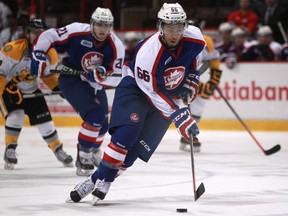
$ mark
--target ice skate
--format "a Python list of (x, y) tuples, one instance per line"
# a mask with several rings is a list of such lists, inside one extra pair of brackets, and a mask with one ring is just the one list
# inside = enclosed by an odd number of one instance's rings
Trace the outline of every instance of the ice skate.
[(78, 151), (76, 163), (76, 175), (81, 176), (87, 176), (91, 175), (94, 169), (93, 157), (93, 153), (92, 152), (88, 152), (80, 151), (79, 148), (79, 143), (77, 147)]
[(4, 155), (4, 159), (5, 163), (4, 168), (8, 170), (13, 170), (15, 165), (16, 165), (18, 161), (16, 155), (16, 149), (17, 145), (13, 144), (11, 144), (7, 147), (6, 147)]
[(98, 167), (99, 167), (100, 161), (101, 163), (102, 156), (102, 152), (100, 148), (94, 148), (92, 151), (93, 155), (92, 159), (95, 166)]
[(54, 152), (55, 155), (57, 159), (61, 162), (62, 162), (65, 167), (73, 167), (72, 160), (73, 162), (73, 160), (72, 156), (68, 155), (63, 149), (63, 145), (62, 143), (59, 147), (58, 146)]
[(92, 201), (92, 205), (96, 205), (99, 200), (103, 200), (107, 194), (110, 188), (111, 184), (111, 182), (106, 182), (104, 178), (103, 180), (97, 180), (95, 186), (96, 184), (96, 186), (93, 192), (92, 193), (93, 196)]
[(89, 178), (82, 182), (81, 182), (75, 186), (75, 187), (70, 193), (70, 197), (65, 201), (68, 202), (79, 202), (85, 197), (93, 191), (95, 185), (92, 181), (91, 176)]
[[(182, 137), (181, 137), (179, 149), (183, 151), (189, 152), (190, 150), (190, 145), (188, 141), (187, 141)], [(198, 139), (198, 138), (195, 137), (193, 141), (193, 148), (194, 152), (198, 153), (199, 151), (200, 153), (201, 148), (201, 144)]]

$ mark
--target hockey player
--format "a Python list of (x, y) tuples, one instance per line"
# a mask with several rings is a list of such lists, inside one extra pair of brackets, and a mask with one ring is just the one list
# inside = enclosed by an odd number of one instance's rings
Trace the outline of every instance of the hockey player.
[[(41, 135), (60, 162), (61, 162), (66, 166), (71, 166), (73, 158), (63, 150), (63, 145), (60, 140), (51, 117), (51, 115), (44, 97), (39, 97), (24, 99), (22, 95), (38, 92), (41, 92), (38, 88), (38, 80), (31, 76), (30, 71), (29, 55), (31, 54), (31, 45), (39, 33), (41, 33), (46, 27), (41, 19), (32, 19), (26, 29), (27, 38), (14, 41), (7, 44), (3, 47), (0, 53), (0, 108), (2, 113), (6, 120), (5, 129), (5, 139), (6, 149), (4, 154), (5, 166), (6, 169), (13, 169), (15, 164), (18, 162), (15, 151), (18, 144), (18, 139), (23, 126), (25, 113), (28, 115), (31, 125), (36, 125)], [(52, 90), (58, 87), (57, 76), (49, 74), (49, 68), (54, 68), (57, 64), (58, 59), (56, 51), (53, 49), (49, 49), (46, 62), (47, 66), (42, 81)]]
[(124, 46), (120, 39), (111, 31), (114, 19), (110, 10), (106, 8), (102, 8), (98, 7), (92, 14), (90, 24), (82, 23), (73, 23), (58, 29), (49, 29), (41, 34), (33, 47), (31, 62), (31, 73), (41, 77), (42, 71), (45, 67), (46, 53), (48, 49), (52, 46), (68, 53), (68, 57), (64, 59), (62, 69), (65, 68), (81, 70), (87, 72), (92, 70), (95, 75), (95, 79), (91, 74), (75, 76), (76, 75), (59, 75), (59, 85), (64, 97), (73, 107), (83, 120), (78, 136), (76, 168), (76, 175), (89, 175), (93, 172), (94, 166), (98, 166), (102, 155), (100, 147), (104, 139), (104, 136), (108, 129), (108, 105), (106, 93), (104, 87), (117, 86), (122, 78), (113, 76), (106, 77), (107, 74), (121, 74), (125, 51)]
[[(202, 115), (204, 111), (207, 101), (210, 97), (214, 93), (215, 87), (218, 87), (222, 73), (222, 70), (220, 70), (220, 55), (218, 51), (214, 47), (214, 43), (211, 37), (207, 35), (203, 35), (207, 45), (204, 50), (200, 53), (198, 61), (202, 62), (209, 61), (210, 63), (210, 76), (208, 81), (199, 82), (199, 87), (198, 94), (194, 102), (190, 104), (190, 110), (194, 119), (195, 119), (198, 124)], [(180, 145), (179, 149), (185, 151), (190, 151), (190, 147), (189, 142), (182, 137), (180, 141)], [(200, 152), (201, 144), (196, 138), (193, 143), (193, 150), (196, 152)], [(198, 26), (197, 20), (193, 20), (191, 24)]]
[(123, 79), (117, 87), (113, 104), (109, 131), (111, 135), (111, 139), (104, 153), (103, 158), (97, 170), (87, 179), (79, 184), (72, 190), (68, 199), (77, 202), (92, 192), (93, 198), (92, 204), (96, 203), (98, 199), (103, 200), (108, 192), (111, 184), (119, 171), (124, 170), (131, 166), (138, 157), (144, 161), (147, 162), (159, 144), (171, 123), (174, 123), (179, 133), (188, 141), (191, 134), (196, 137), (199, 132), (196, 123), (187, 107), (180, 108), (181, 97), (185, 103), (190, 103), (196, 98), (198, 87), (199, 73), (196, 69), (197, 64), (196, 59), (199, 53), (203, 50), (205, 43), (201, 32), (197, 27), (187, 26), (186, 14), (181, 6), (177, 3), (167, 4), (165, 2), (158, 13), (158, 32), (146, 38), (138, 43), (134, 60), (129, 67), (124, 66), (123, 71)]

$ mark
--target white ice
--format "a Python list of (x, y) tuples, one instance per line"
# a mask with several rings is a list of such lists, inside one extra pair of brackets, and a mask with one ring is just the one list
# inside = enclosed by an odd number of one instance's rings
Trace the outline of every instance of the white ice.
[[(81, 216), (97, 215), (102, 216), (148, 216), (192, 215), (251, 216), (288, 216), (288, 132), (253, 132), (253, 134), (266, 150), (277, 144), (281, 144), (282, 150), (270, 156), (265, 155), (246, 131), (201, 131), (200, 139), (202, 143), (201, 153), (195, 153), (196, 183), (197, 187), (203, 181), (207, 191), (195, 202), (193, 198), (193, 191), (190, 153), (179, 151), (179, 136), (175, 130), (169, 130), (156, 152), (147, 164), (139, 160), (128, 170), (114, 182), (106, 198), (95, 207), (90, 204), (92, 196), (88, 196), (79, 203), (66, 203), (65, 201), (73, 187), (86, 177), (75, 176), (75, 168), (64, 168), (44, 142), (35, 127), (27, 127), (23, 128), (17, 151), (18, 155), (18, 163), (13, 170), (5, 170), (3, 158), (4, 148), (4, 127), (0, 132), (1, 139), (0, 152), (1, 156), (0, 165), (0, 216), (20, 215), (27, 216)], [(75, 162), (78, 128), (60, 128), (58, 130), (60, 137), (64, 143), (65, 150), (73, 156)], [(188, 208), (188, 213), (176, 213), (176, 208)], [(103, 150), (109, 141), (108, 135), (104, 143)]]

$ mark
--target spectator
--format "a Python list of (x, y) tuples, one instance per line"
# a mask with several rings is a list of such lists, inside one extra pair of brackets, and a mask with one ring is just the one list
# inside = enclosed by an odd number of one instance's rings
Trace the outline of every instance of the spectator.
[(29, 1), (23, 0), (16, 0), (17, 2), (17, 14), (18, 24), (24, 27), (26, 27), (28, 25), (30, 18), (30, 6)]
[(243, 29), (246, 35), (253, 37), (253, 35), (257, 27), (258, 21), (259, 19), (257, 15), (251, 9), (250, 0), (240, 0), (239, 3), (240, 8), (239, 9), (234, 11), (229, 14), (227, 22), (236, 27), (239, 27)]
[(286, 5), (286, 7), (279, 4), (277, 0), (265, 0), (266, 6), (264, 10), (260, 13), (260, 20), (259, 20), (262, 25), (267, 25), (272, 29), (273, 33), (274, 40), (282, 44), (285, 42), (285, 41), (280, 29), (281, 27), (287, 36), (288, 20), (288, 10)]
[(221, 37), (221, 42), (215, 45), (216, 50), (220, 53), (220, 59), (222, 62), (226, 60), (225, 59), (227, 55), (231, 50), (233, 44), (232, 43), (231, 33), (232, 29), (232, 25), (226, 22), (221, 24), (220, 25), (218, 29), (219, 33)]
[(125, 51), (125, 62), (130, 61), (132, 61), (135, 53), (135, 49), (137, 44), (140, 39), (140, 37), (137, 33), (133, 31), (129, 31), (128, 33), (127, 31), (124, 37)]
[(18, 26), (16, 17), (13, 15), (9, 15), (8, 18), (8, 26), (3, 29), (2, 30), (0, 33), (0, 48), (2, 48), (6, 43), (23, 38), (24, 34), (22, 27)]
[(1, 30), (6, 27), (7, 27), (8, 23), (8, 15), (11, 15), (12, 13), (12, 12), (8, 5), (7, 5), (2, 1), (0, 1), (0, 30)]
[(288, 44), (286, 43), (282, 46), (281, 53), (281, 60), (283, 60), (288, 61)]
[(249, 40), (248, 41), (247, 36), (243, 30), (244, 29), (239, 28), (235, 28), (234, 30), (233, 28), (231, 35), (233, 43), (232, 50), (230, 50), (234, 53), (238, 60), (242, 54), (244, 52), (250, 47), (253, 45), (259, 44), (257, 40)]
[(245, 49), (245, 44), (246, 36), (244, 30), (238, 27), (238, 28), (233, 29), (232, 33), (231, 31), (231, 35), (233, 42), (233, 46), (231, 51), (234, 53), (237, 59), (238, 60), (242, 54)]
[(281, 48), (281, 44), (278, 44), (280, 43), (274, 41), (272, 36), (273, 32), (269, 26), (261, 26), (257, 32), (258, 40), (257, 44), (252, 46), (244, 53), (243, 54), (240, 59), (243, 60), (249, 60), (268, 61), (279, 60), (280, 58)]

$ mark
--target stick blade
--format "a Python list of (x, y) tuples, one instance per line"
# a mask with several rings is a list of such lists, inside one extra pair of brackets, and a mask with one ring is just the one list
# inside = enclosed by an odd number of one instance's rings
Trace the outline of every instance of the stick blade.
[(201, 196), (204, 194), (205, 190), (204, 184), (202, 182), (197, 189), (194, 194), (194, 198), (196, 202), (200, 197)]
[(266, 156), (267, 154), (267, 156), (273, 154), (277, 152), (281, 149), (281, 146), (278, 144), (276, 145), (270, 149), (269, 150), (265, 150), (264, 152)]

